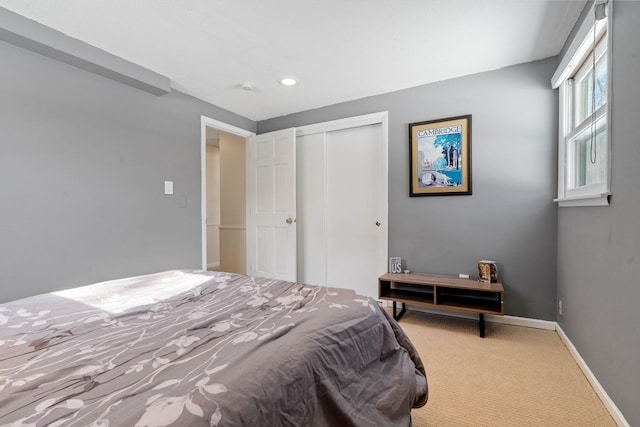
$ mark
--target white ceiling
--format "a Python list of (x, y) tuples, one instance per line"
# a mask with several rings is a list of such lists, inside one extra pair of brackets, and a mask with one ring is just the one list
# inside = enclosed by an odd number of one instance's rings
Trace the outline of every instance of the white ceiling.
[[(1, 6), (170, 78), (174, 88), (253, 120), (261, 120), (351, 100), (558, 55), (586, 0), (196, 0), (0, 0)], [(282, 76), (294, 76), (300, 81), (296, 87), (284, 87), (277, 82)], [(241, 88), (242, 83), (251, 83), (255, 89), (249, 91)]]

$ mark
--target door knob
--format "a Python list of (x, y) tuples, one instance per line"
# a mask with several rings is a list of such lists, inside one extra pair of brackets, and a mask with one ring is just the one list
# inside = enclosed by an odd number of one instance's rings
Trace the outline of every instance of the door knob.
[(287, 218), (285, 222), (288, 224), (292, 224), (293, 223), (293, 219), (291, 218)]

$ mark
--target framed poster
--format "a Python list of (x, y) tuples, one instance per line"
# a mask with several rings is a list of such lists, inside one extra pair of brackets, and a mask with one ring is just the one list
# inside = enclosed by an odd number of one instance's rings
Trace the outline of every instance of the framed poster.
[(410, 148), (410, 196), (471, 195), (471, 115), (455, 117), (409, 124)]

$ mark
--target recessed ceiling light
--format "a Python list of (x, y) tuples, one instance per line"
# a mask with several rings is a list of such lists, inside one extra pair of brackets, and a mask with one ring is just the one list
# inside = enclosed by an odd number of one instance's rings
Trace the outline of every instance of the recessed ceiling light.
[(288, 86), (292, 86), (297, 84), (297, 79), (293, 77), (284, 77), (280, 79), (280, 83), (283, 85)]

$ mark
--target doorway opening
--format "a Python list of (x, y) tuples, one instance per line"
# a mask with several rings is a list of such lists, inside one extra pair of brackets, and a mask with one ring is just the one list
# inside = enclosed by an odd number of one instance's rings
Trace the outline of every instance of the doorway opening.
[(246, 139), (254, 133), (202, 116), (201, 121), (201, 171), (202, 269), (227, 271), (242, 274), (246, 274), (246, 254), (245, 239), (246, 234), (245, 189)]

